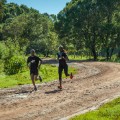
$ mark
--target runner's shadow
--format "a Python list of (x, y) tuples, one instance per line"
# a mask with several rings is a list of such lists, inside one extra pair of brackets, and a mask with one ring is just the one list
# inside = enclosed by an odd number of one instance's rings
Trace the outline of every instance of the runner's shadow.
[(28, 91), (21, 91), (14, 93), (17, 94), (24, 94), (31, 93), (35, 90), (30, 90)]
[(51, 91), (45, 92), (45, 94), (53, 94), (61, 92), (61, 90), (55, 90)]

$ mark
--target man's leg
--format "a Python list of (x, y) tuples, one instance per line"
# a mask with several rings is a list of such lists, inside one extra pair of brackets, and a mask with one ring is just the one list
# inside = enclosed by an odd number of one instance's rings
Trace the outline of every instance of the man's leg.
[(62, 87), (62, 73), (63, 69), (62, 66), (59, 66), (58, 71), (59, 75), (59, 79), (60, 87)]
[(39, 75), (34, 75), (34, 81), (36, 81), (38, 76)]
[(32, 83), (34, 87), (35, 89), (36, 87), (34, 78), (34, 74), (31, 74), (31, 77)]
[[(35, 69), (34, 72), (34, 83), (37, 79), (38, 75), (38, 69)], [(37, 88), (35, 84), (34, 90), (37, 91)]]
[(66, 76), (66, 77), (71, 75), (68, 74), (68, 67), (67, 63), (64, 67), (64, 72)]
[(71, 73), (72, 74), (68, 74), (68, 67), (67, 63), (64, 67), (64, 72), (67, 78), (67, 76), (70, 76), (70, 79), (73, 79), (73, 74)]
[(39, 68), (37, 71), (38, 76), (37, 74), (37, 80), (41, 80), (39, 81), (42, 82), (42, 79), (39, 73)]

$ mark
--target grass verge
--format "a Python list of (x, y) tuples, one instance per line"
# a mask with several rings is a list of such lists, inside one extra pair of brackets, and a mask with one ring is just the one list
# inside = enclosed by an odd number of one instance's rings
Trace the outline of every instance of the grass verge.
[(80, 115), (70, 119), (71, 120), (120, 120), (120, 98), (118, 98), (114, 100), (113, 101), (103, 105), (104, 106), (102, 106), (97, 110), (89, 112), (85, 114)]

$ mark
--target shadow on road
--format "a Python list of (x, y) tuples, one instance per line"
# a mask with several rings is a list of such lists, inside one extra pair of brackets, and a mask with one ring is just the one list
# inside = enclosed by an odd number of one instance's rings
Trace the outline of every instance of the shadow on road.
[(61, 92), (61, 90), (55, 90), (51, 91), (45, 92), (45, 94), (53, 94)]
[(25, 90), (23, 91), (24, 90), (16, 92), (14, 93), (17, 94), (24, 94), (31, 93), (35, 90)]

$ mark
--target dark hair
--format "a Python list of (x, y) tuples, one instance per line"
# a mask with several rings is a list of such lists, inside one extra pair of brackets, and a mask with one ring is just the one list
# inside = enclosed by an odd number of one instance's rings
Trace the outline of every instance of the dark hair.
[(62, 51), (62, 52), (66, 53), (66, 51), (61, 44), (59, 47), (59, 50), (61, 47)]
[(35, 50), (33, 49), (32, 48), (30, 52), (32, 53), (33, 51), (35, 54)]

